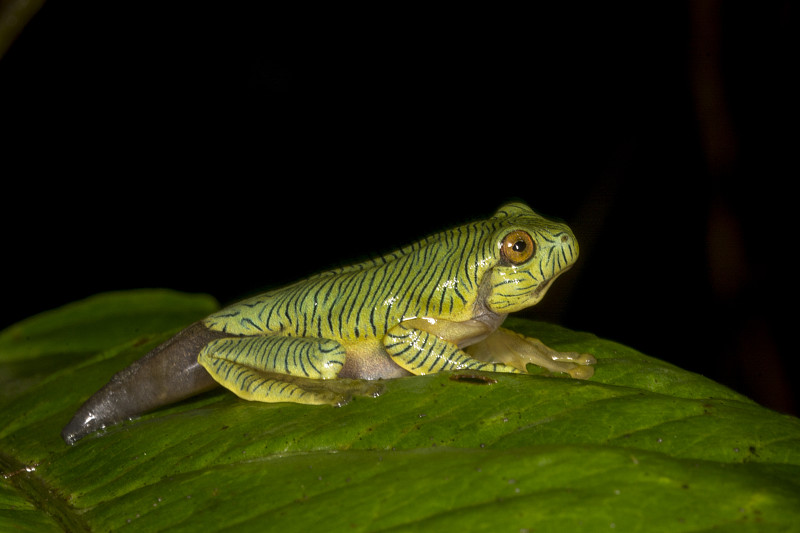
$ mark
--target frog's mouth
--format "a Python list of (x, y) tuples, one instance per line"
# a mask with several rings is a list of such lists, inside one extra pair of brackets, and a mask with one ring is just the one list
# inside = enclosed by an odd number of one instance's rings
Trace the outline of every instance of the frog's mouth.
[[(479, 287), (476, 304), (499, 314), (507, 314), (535, 305), (542, 299), (554, 280), (569, 268), (564, 268), (551, 276), (537, 283), (538, 280), (526, 278), (525, 281), (530, 283), (522, 287), (514, 285), (520, 283), (520, 276), (506, 281), (502, 281), (495, 286), (491, 285), (492, 276), (486, 276)], [(510, 290), (493, 292), (496, 287), (501, 285), (507, 285), (512, 286)], [(472, 316), (480, 315), (479, 311)]]
[(554, 278), (549, 278), (541, 283), (533, 292), (533, 296), (537, 301), (543, 297), (547, 291), (550, 285)]
[(555, 280), (561, 275), (565, 272), (572, 268), (572, 265), (569, 265), (564, 268), (551, 277), (544, 280), (542, 282), (532, 293), (532, 298), (534, 302), (538, 302), (542, 299), (553, 282)]

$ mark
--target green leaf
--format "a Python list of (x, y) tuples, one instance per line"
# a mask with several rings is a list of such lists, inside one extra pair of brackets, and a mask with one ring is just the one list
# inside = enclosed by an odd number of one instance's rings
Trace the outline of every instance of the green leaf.
[(344, 407), (250, 403), (220, 389), (110, 428), (67, 447), (58, 435), (77, 407), (115, 373), (184, 326), (217, 308), (209, 297), (159, 290), (105, 294), (32, 318), (0, 333), (0, 456), (0, 530), (55, 531), (114, 531), (130, 527), (137, 531), (311, 531), (666, 531), (800, 531), (800, 420), (770, 411), (714, 382), (612, 342), (543, 323), (509, 319), (507, 325), (556, 348), (593, 353), (598, 359), (594, 378), (584, 382), (556, 376), (449, 373), (391, 380), (379, 398), (357, 398)]

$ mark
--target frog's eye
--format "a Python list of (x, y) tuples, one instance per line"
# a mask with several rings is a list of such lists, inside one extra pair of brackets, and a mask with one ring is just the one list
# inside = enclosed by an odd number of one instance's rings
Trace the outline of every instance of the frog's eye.
[(506, 235), (501, 244), (501, 254), (510, 264), (518, 265), (523, 263), (532, 257), (535, 251), (535, 245), (530, 235), (526, 232), (520, 230), (516, 230)]

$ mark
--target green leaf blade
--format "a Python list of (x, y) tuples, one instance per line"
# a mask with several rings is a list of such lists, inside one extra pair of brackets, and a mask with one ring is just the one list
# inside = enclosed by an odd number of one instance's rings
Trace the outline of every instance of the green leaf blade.
[[(312, 530), (346, 531), (454, 530), (477, 531), (596, 531), (605, 529), (660, 531), (794, 531), (800, 521), (800, 420), (770, 411), (716, 383), (597, 336), (524, 320), (509, 321), (509, 326), (558, 348), (593, 353), (598, 359), (595, 376), (587, 382), (554, 376), (475, 374), (447, 373), (388, 381), (379, 398), (357, 398), (344, 407), (246, 403), (222, 388), (91, 435), (70, 447), (58, 435), (79, 404), (118, 371), (181, 328), (211, 311), (217, 303), (206, 297), (147, 291), (100, 296), (32, 319), (0, 334), (0, 379), (15, 385), (13, 393), (0, 395), (0, 458), (5, 476), (31, 465), (24, 484), (5, 477), (0, 494), (0, 525), (55, 531), (66, 523), (93, 530), (196, 531), (199, 523), (205, 531)], [(45, 373), (24, 367), (46, 361), (63, 361)], [(119, 326), (94, 335), (90, 322)], [(67, 341), (72, 323), (76, 339)], [(50, 505), (40, 495), (54, 494)]]

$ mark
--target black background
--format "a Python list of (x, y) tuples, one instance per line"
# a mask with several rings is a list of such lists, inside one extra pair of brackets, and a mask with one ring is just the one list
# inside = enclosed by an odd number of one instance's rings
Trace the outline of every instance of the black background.
[(539, 212), (567, 220), (582, 243), (579, 266), (559, 280), (543, 303), (526, 314), (610, 338), (725, 383), (775, 409), (796, 414), (790, 364), (794, 356), (794, 194), (796, 141), (786, 129), (797, 93), (791, 74), (797, 70), (797, 10), (791, 2), (761, 2), (757, 7), (697, 1), (652, 5), (533, 7), (328, 6), (264, 7), (259, 2), (189, 5), (47, 2), (0, 61), (2, 152), (3, 309), (1, 326), (100, 291), (149, 287), (213, 293), (222, 303), (402, 245), (446, 227), (490, 214), (507, 198), (521, 198)]

